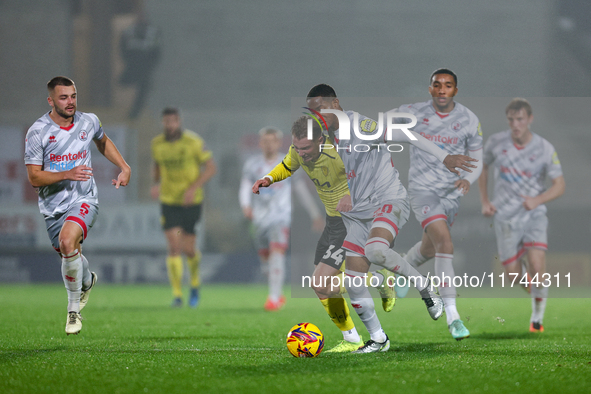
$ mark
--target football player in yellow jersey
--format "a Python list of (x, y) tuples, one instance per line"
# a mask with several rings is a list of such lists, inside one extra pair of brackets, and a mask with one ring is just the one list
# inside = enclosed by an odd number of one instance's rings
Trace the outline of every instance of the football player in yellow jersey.
[[(268, 174), (253, 185), (253, 192), (259, 194), (259, 187), (267, 187), (288, 177), (299, 168), (303, 168), (315, 185), (319, 196), (326, 209), (326, 225), (317, 245), (314, 262), (316, 266), (313, 274), (312, 286), (331, 319), (343, 334), (344, 340), (327, 352), (351, 352), (364, 345), (362, 339), (357, 332), (349, 313), (348, 307), (340, 292), (340, 288), (332, 286), (331, 276), (340, 275), (345, 256), (342, 244), (346, 235), (346, 229), (339, 212), (347, 212), (352, 208), (344, 165), (338, 153), (334, 149), (320, 149), (321, 144), (333, 144), (316, 123), (313, 124), (313, 140), (307, 140), (307, 124), (309, 117), (301, 116), (292, 127), (292, 146), (282, 162)], [(394, 289), (385, 284), (394, 282), (393, 278), (387, 281), (388, 277), (394, 274), (383, 269), (372, 274), (380, 278), (378, 289), (382, 297), (384, 310), (390, 311), (395, 303)]]
[(201, 254), (195, 247), (196, 240), (195, 225), (200, 220), (203, 195), (202, 187), (213, 177), (217, 170), (211, 151), (207, 150), (201, 137), (192, 131), (182, 129), (179, 111), (175, 108), (165, 108), (162, 114), (164, 132), (152, 140), (152, 154), (154, 162), (154, 185), (151, 191), (152, 198), (159, 198), (161, 205), (161, 219), (168, 246), (167, 268), (174, 298), (172, 304), (173, 308), (182, 306), (182, 286), (183, 268), (182, 253), (186, 256), (190, 274), (191, 289), (189, 301), (190, 307), (196, 307), (199, 301), (199, 265)]

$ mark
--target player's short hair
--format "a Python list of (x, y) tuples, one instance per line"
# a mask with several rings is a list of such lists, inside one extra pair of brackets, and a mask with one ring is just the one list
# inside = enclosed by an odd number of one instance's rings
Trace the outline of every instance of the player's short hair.
[(47, 84), (47, 88), (49, 92), (53, 92), (56, 86), (75, 86), (75, 84), (73, 80), (67, 77), (63, 76), (57, 76), (48, 81)]
[(308, 116), (302, 116), (296, 120), (293, 124), (291, 130), (292, 136), (296, 139), (300, 139), (307, 138), (307, 129), (308, 119), (312, 120), (313, 130), (313, 139), (316, 140), (320, 138), (322, 134), (322, 129), (315, 120)]
[(451, 75), (454, 79), (454, 81), (457, 88), (458, 82), (457, 76), (452, 70), (445, 68), (439, 68), (432, 73), (429, 82), (429, 84), (431, 84), (434, 76), (436, 75), (443, 74)]
[(275, 135), (278, 139), (282, 139), (283, 135), (283, 132), (279, 129), (274, 127), (263, 127), (263, 128), (259, 130), (259, 134), (261, 137), (265, 135)]
[(180, 116), (180, 112), (178, 108), (172, 107), (167, 107), (163, 109), (162, 113), (162, 117), (170, 115), (173, 115)]
[(532, 108), (530, 104), (526, 99), (522, 98), (515, 98), (511, 100), (511, 102), (507, 105), (505, 113), (507, 114), (511, 111), (519, 112), (521, 109), (525, 110), (528, 116), (528, 117), (532, 115)]
[(311, 88), (307, 95), (307, 98), (321, 97), (326, 98), (336, 98), (337, 96), (335, 90), (330, 86), (326, 84), (319, 84)]

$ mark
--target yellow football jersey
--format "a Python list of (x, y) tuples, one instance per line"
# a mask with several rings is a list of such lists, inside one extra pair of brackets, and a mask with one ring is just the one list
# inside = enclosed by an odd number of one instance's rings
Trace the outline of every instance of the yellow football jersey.
[[(314, 184), (328, 216), (340, 216), (340, 212), (336, 211), (336, 207), (341, 198), (349, 193), (347, 178), (343, 162), (335, 149), (324, 149), (318, 159), (314, 162), (304, 163), (299, 155), (292, 145), (289, 151), (281, 163), (276, 166), (268, 175), (272, 177), (274, 182), (278, 182), (288, 177), (299, 168), (302, 167)], [(334, 145), (331, 141), (327, 139), (326, 143)]]
[[(211, 151), (207, 150), (203, 139), (197, 134), (188, 130), (183, 130), (181, 137), (173, 142), (167, 141), (164, 134), (157, 135), (152, 141), (152, 154), (154, 161), (158, 164), (160, 172), (160, 201), (165, 204), (172, 205), (182, 205), (184, 193), (189, 187), (199, 176), (201, 166), (212, 157)], [(203, 199), (203, 191), (200, 187), (196, 192), (194, 201), (195, 205), (201, 203)]]

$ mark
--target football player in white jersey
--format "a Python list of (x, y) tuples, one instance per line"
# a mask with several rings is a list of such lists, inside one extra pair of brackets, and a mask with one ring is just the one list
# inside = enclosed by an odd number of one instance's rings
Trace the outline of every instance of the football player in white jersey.
[[(531, 293), (532, 305), (532, 313), (530, 319), (530, 332), (544, 332), (543, 321), (549, 287), (549, 275), (545, 270), (545, 255), (547, 248), (547, 228), (548, 222), (545, 203), (561, 196), (565, 190), (565, 183), (559, 159), (553, 146), (541, 136), (531, 132), (530, 127), (533, 120), (532, 108), (528, 101), (522, 98), (514, 98), (507, 107), (506, 114), (510, 129), (493, 135), (487, 141), (484, 148), (484, 164), (482, 174), (479, 179), (479, 185), (482, 207), (482, 214), (487, 217), (493, 216), (499, 257), (507, 274), (517, 275), (518, 281), (525, 284), (524, 276), (530, 283), (524, 287)], [(494, 195), (492, 203), (488, 197), (488, 166), (494, 167)], [(546, 191), (545, 184), (547, 175), (551, 179), (552, 184)], [(528, 268), (521, 261), (524, 253), (527, 257)]]
[(469, 173), (464, 172), (459, 175), (452, 173), (434, 157), (412, 146), (410, 148), (409, 193), (414, 214), (424, 230), (421, 240), (406, 253), (405, 259), (416, 268), (434, 257), (435, 272), (441, 281), (439, 292), (444, 302), (448, 328), (453, 338), (459, 340), (469, 337), (470, 333), (464, 325), (456, 308), (456, 290), (453, 286), (454, 269), (452, 264), (454, 250), (450, 229), (459, 210), (460, 197), (468, 192), (471, 184), (477, 180), (482, 170), (482, 134), (478, 118), (468, 108), (453, 100), (458, 91), (456, 74), (448, 69), (438, 69), (431, 74), (429, 92), (433, 99), (423, 102), (401, 106), (395, 111), (415, 114), (418, 121), (412, 130), (433, 142), (450, 154), (466, 154), (478, 160), (476, 169)]
[[(252, 185), (272, 170), (286, 154), (278, 153), (281, 146), (282, 136), (281, 130), (273, 127), (265, 127), (259, 131), (259, 143), (262, 153), (248, 159), (243, 168), (239, 194), (239, 202), (245, 217), (253, 222), (255, 232), (255, 242), (261, 262), (262, 271), (268, 276), (269, 294), (263, 309), (270, 311), (275, 311), (281, 309), (285, 303), (285, 298), (282, 294), (282, 288), (285, 277), (285, 254), (288, 247), (291, 221), (291, 178), (283, 182), (278, 182), (260, 190), (259, 198), (252, 198)], [(312, 219), (315, 229), (324, 227), (324, 222), (310, 192), (304, 184), (295, 189)]]
[[(409, 142), (437, 157), (450, 171), (457, 172), (456, 166), (469, 172), (471, 158), (461, 155), (450, 155), (417, 133), (408, 132), (416, 138), (412, 140), (401, 130), (395, 130), (389, 141), (377, 134), (372, 135), (377, 126), (376, 122), (351, 111), (344, 112), (333, 88), (324, 83), (311, 88), (307, 96), (307, 103), (310, 110), (323, 116), (332, 138), (338, 146), (338, 152), (342, 159), (348, 176), (352, 205), (352, 210), (342, 214), (348, 232), (342, 248), (346, 249), (346, 276), (345, 284), (353, 306), (369, 332), (371, 339), (353, 353), (385, 352), (390, 348), (390, 342), (375, 312), (373, 300), (363, 279), (372, 263), (409, 278), (414, 278), (415, 285), (427, 307), (430, 316), (434, 319), (439, 318), (443, 311), (442, 300), (430, 289), (429, 281), (391, 248), (400, 228), (407, 221), (410, 210), (407, 193), (399, 178), (385, 143), (392, 141)], [(365, 134), (363, 139), (358, 133)]]
[(106, 136), (96, 115), (89, 113), (77, 112), (77, 94), (74, 82), (67, 77), (59, 76), (50, 80), (47, 85), (49, 94), (48, 102), (52, 109), (36, 121), (28, 130), (25, 142), (25, 161), (29, 181), (33, 187), (38, 189), (40, 211), (44, 216), (49, 237), (55, 250), (59, 253), (62, 259), (62, 276), (68, 295), (68, 314), (65, 330), (67, 335), (79, 333), (82, 327), (80, 312), (88, 302), (89, 294), (97, 279), (96, 273), (90, 271), (87, 259), (82, 255), (81, 245), (98, 214), (97, 188), (92, 173), (90, 143), (94, 141), (100, 153), (122, 170), (117, 178), (112, 180), (112, 184), (117, 188), (128, 185), (132, 171), (111, 140)]

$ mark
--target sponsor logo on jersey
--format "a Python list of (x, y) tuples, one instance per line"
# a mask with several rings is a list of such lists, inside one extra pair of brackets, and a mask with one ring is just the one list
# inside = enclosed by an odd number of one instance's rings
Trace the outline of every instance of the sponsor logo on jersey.
[(482, 124), (478, 123), (477, 130), (477, 132), (479, 136), (483, 136), (483, 134), (481, 129), (481, 125)]
[(71, 169), (76, 166), (76, 161), (81, 159), (85, 159), (88, 155), (88, 151), (84, 150), (73, 154), (71, 153), (60, 155), (50, 154), (49, 158), (50, 162), (49, 170), (62, 171), (66, 171)]
[(560, 161), (559, 160), (556, 152), (555, 151), (552, 155), (552, 160), (553, 164), (558, 165), (560, 165)]
[(57, 142), (57, 140), (55, 136), (53, 135), (52, 134), (49, 138), (49, 143), (53, 143)]
[(422, 124), (427, 125), (429, 124), (429, 119), (427, 118), (423, 118), (422, 123)]
[(458, 144), (459, 138), (460, 137), (450, 137), (438, 135), (429, 135), (423, 132), (418, 133), (421, 135), (425, 138), (435, 143), (450, 144)]

